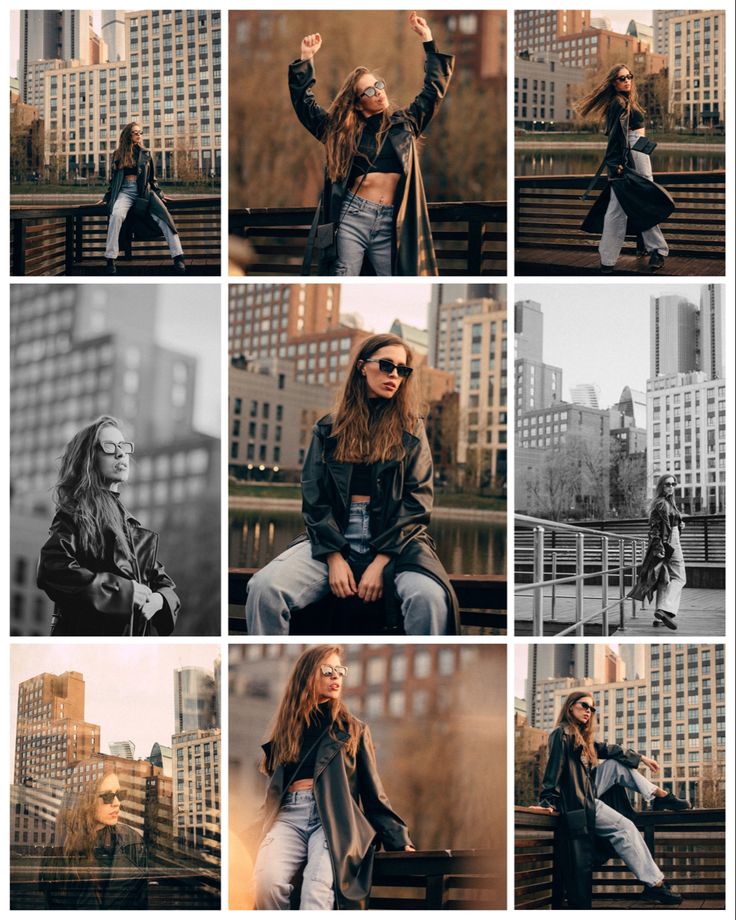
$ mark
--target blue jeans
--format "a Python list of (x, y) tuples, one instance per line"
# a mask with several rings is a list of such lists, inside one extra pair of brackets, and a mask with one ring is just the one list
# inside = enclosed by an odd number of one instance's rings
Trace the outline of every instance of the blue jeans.
[(334, 910), (334, 877), (330, 854), (312, 790), (286, 793), (276, 820), (260, 845), (254, 868), (256, 895), (256, 910), (289, 910), (293, 876), (304, 867), (300, 910)]
[(391, 276), (392, 270), (393, 206), (379, 204), (349, 193), (341, 209), (337, 239), (337, 260), (335, 266), (335, 276), (360, 276), (364, 255), (369, 258), (378, 276)]
[(639, 792), (648, 802), (653, 796), (656, 786), (640, 773), (621, 763), (612, 759), (606, 759), (597, 766), (595, 776), (596, 809), (595, 814), (595, 834), (607, 838), (618, 855), (637, 879), (646, 884), (656, 885), (664, 878), (663, 874), (655, 862), (641, 834), (632, 821), (600, 800), (600, 796), (614, 785), (621, 785)]
[[(249, 583), (245, 609), (248, 633), (252, 635), (288, 635), (291, 612), (305, 607), (329, 595), (328, 570), (327, 563), (312, 557), (310, 541), (306, 540), (287, 549), (252, 577)], [(395, 579), (395, 587), (401, 603), (405, 632), (410, 635), (446, 635), (448, 630), (449, 614), (447, 595), (442, 585), (429, 576), (418, 572), (399, 572)], [(351, 549), (351, 558), (370, 553), (370, 520), (368, 502), (351, 503), (348, 524), (345, 534)]]
[[(138, 198), (137, 183), (134, 179), (133, 181), (124, 181), (120, 191), (114, 203), (109, 219), (105, 255), (105, 259), (116, 259), (118, 255), (120, 230), (130, 209)], [(179, 235), (173, 231), (164, 220), (155, 215), (150, 215), (162, 231), (169, 247), (172, 258), (183, 255), (183, 251)]]

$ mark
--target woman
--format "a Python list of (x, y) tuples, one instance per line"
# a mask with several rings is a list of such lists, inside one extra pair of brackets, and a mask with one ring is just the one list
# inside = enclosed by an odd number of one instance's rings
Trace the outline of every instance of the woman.
[[(428, 23), (413, 11), (408, 18), (412, 30), (422, 37), (426, 54), (424, 87), (410, 106), (390, 113), (386, 82), (366, 67), (357, 67), (347, 78), (327, 111), (318, 105), (312, 91), (315, 81), (313, 59), (323, 41), (318, 33), (303, 37), (300, 59), (289, 66), (289, 90), (298, 119), (326, 148), (326, 180), (310, 238), (316, 237), (321, 252), (319, 274), (359, 275), (365, 258), (371, 262), (375, 275), (438, 275), (416, 141), (435, 114), (449, 84), (454, 64), (453, 56), (437, 52)], [(312, 247), (308, 244), (304, 272), (309, 273)]]
[(107, 274), (116, 275), (116, 260), (118, 256), (121, 229), (133, 233), (140, 239), (155, 239), (163, 235), (168, 244), (173, 261), (174, 270), (180, 274), (186, 271), (181, 242), (174, 222), (165, 205), (166, 199), (156, 181), (153, 158), (150, 151), (142, 145), (142, 127), (134, 121), (124, 127), (121, 133), (118, 146), (113, 155), (113, 168), (110, 183), (105, 196), (98, 204), (105, 204), (109, 218), (105, 253)]
[(116, 774), (108, 773), (89, 783), (80, 791), (67, 791), (56, 819), (55, 844), (44, 853), (40, 877), (40, 883), (49, 909), (82, 910), (147, 909), (147, 857), (144, 842), (139, 832), (118, 820), (125, 797)]
[(670, 889), (638, 830), (630, 818), (635, 814), (623, 789), (633, 789), (652, 805), (653, 810), (684, 810), (691, 807), (689, 803), (654, 785), (636, 770), (640, 763), (655, 773), (659, 770), (658, 762), (631, 750), (624, 751), (619, 745), (596, 742), (596, 711), (592, 696), (586, 690), (575, 690), (566, 697), (548, 742), (548, 760), (543, 780), (540, 804), (533, 810), (562, 816), (555, 840), (555, 861), (559, 865), (569, 908), (591, 908), (593, 868), (616, 854), (644, 885), (643, 897), (670, 905), (680, 904), (682, 897)]
[(426, 433), (417, 412), (411, 350), (401, 338), (390, 333), (365, 338), (355, 353), (336, 412), (317, 421), (302, 472), (302, 510), (307, 532), (251, 579), (245, 608), (249, 634), (287, 635), (291, 612), (313, 604), (332, 592), (338, 598), (359, 597), (364, 603), (384, 599), (387, 626), (402, 621), (405, 633), (419, 635), (459, 632), (457, 601), (428, 531), (433, 499), (433, 465)]
[[(604, 160), (610, 181), (583, 224), (583, 229), (592, 232), (602, 232), (599, 248), (602, 273), (612, 273), (619, 257), (627, 232), (640, 232), (645, 250), (649, 255), (649, 268), (653, 271), (661, 269), (669, 251), (668, 246), (653, 214), (669, 215), (674, 206), (666, 192), (653, 182), (650, 158), (646, 153), (638, 151), (634, 146), (644, 137), (645, 112), (638, 103), (634, 75), (625, 64), (616, 64), (609, 72), (606, 78), (578, 103), (578, 112), (584, 116), (605, 117), (608, 142)], [(625, 166), (649, 180), (648, 184), (638, 184), (633, 197), (617, 180), (624, 176)], [(662, 192), (666, 200), (663, 211), (656, 208), (662, 206)]]
[(65, 448), (55, 492), (57, 511), (51, 526), (49, 538), (41, 550), (37, 583), (55, 603), (51, 634), (60, 636), (169, 635), (173, 631), (180, 605), (173, 583), (157, 558), (158, 534), (144, 528), (123, 506), (119, 488), (128, 481), (134, 444), (124, 438), (117, 420), (109, 416), (102, 416), (76, 434)]
[(656, 592), (656, 603), (653, 626), (657, 627), (661, 624), (672, 630), (678, 629), (675, 620), (680, 605), (682, 590), (686, 584), (686, 569), (679, 535), (685, 526), (675, 500), (676, 479), (671, 473), (665, 473), (658, 480), (649, 513), (648, 545), (636, 585), (628, 596), (636, 600), (650, 602)]
[(369, 727), (352, 716), (341, 699), (342, 683), (348, 668), (342, 665), (342, 649), (336, 646), (321, 645), (305, 650), (297, 661), (287, 683), (270, 739), (263, 747), (262, 771), (271, 777), (263, 809), (262, 839), (254, 869), (257, 910), (289, 910), (294, 876), (303, 869), (300, 905), (301, 910), (364, 909), (370, 892), (375, 841), (390, 850), (413, 850), (405, 822), (392, 810), (378, 774)]

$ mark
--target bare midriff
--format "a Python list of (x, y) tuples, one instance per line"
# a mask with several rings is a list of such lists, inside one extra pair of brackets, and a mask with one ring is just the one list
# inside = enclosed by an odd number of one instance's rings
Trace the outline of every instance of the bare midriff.
[(360, 178), (356, 181), (351, 191), (358, 196), (378, 204), (392, 205), (397, 186), (401, 177), (400, 173), (368, 173), (361, 182)]
[(298, 779), (288, 787), (287, 791), (291, 793), (303, 791), (313, 788), (314, 782), (312, 778)]
[(350, 498), (351, 503), (366, 503), (370, 502), (370, 496), (360, 495), (351, 495)]

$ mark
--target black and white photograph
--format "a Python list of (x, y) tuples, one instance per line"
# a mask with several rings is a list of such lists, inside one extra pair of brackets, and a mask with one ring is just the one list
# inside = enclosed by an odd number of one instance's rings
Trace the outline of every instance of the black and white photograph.
[(609, 635), (677, 637), (725, 635), (726, 417), (725, 292), (723, 285), (522, 285), (515, 288), (515, 615), (517, 635)]
[(65, 284), (12, 285), (10, 300), (10, 413), (11, 551), (10, 633), (14, 636), (147, 636), (220, 635), (219, 287), (210, 285), (81, 285)]

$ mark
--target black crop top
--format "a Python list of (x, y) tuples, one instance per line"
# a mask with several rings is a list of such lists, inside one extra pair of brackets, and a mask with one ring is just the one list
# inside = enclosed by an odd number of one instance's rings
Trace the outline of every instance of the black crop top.
[(352, 466), (352, 473), (350, 483), (350, 492), (354, 495), (371, 495), (371, 464), (362, 464), (354, 463)]
[(327, 702), (319, 705), (310, 725), (306, 726), (303, 730), (298, 758), (296, 762), (285, 765), (285, 789), (297, 780), (313, 778), (315, 769), (317, 752), (319, 745), (315, 743), (331, 723), (331, 704)]
[(403, 173), (403, 166), (388, 135), (384, 135), (380, 149), (378, 151), (376, 136), (381, 124), (382, 118), (381, 114), (377, 113), (366, 120), (349, 176), (348, 181), (348, 187), (352, 188), (357, 180), (362, 176), (371, 173)]
[(629, 130), (637, 130), (644, 126), (644, 115), (642, 111), (633, 105), (630, 110), (629, 123)]

